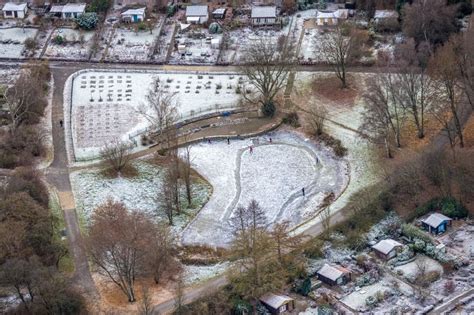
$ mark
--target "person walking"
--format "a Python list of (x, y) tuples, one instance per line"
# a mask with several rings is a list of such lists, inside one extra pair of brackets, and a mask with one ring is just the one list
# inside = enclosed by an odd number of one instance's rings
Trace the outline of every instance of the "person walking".
[(302, 194), (304, 198), (305, 196), (305, 189), (303, 186), (302, 190)]
[(230, 145), (230, 139), (231, 138), (227, 137), (227, 144)]
[(60, 120), (59, 123), (61, 128), (63, 128), (63, 120)]
[(272, 143), (272, 138), (270, 136), (269, 141), (271, 145)]
[(253, 146), (250, 146), (250, 152), (252, 155), (253, 151)]

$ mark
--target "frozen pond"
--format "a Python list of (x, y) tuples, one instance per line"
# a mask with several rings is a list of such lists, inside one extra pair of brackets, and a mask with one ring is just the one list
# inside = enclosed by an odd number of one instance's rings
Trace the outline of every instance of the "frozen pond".
[(75, 77), (72, 81), (72, 93), (71, 106), (65, 105), (66, 112), (70, 112), (72, 126), (72, 135), (76, 158), (86, 158), (96, 156), (104, 144), (115, 138), (128, 139), (130, 134), (136, 134), (147, 127), (149, 123), (143, 115), (138, 112), (138, 108), (146, 105), (146, 95), (153, 80), (158, 78), (165, 93), (173, 93), (177, 97), (179, 118), (184, 119), (216, 111), (235, 108), (240, 105), (241, 97), (238, 93), (237, 87), (242, 80), (237, 74), (219, 74), (160, 72), (125, 72), (85, 71)]
[[(192, 147), (192, 155), (193, 167), (213, 185), (213, 194), (208, 202), (190, 225), (185, 229), (182, 240), (184, 244), (204, 244), (212, 246), (227, 246), (232, 238), (230, 222), (236, 208), (240, 206), (247, 206), (252, 199), (256, 200), (265, 212), (269, 225), (278, 222), (289, 221), (293, 227), (317, 215), (324, 198), (331, 193), (338, 197), (346, 186), (348, 181), (348, 164), (343, 160), (337, 159), (331, 151), (312, 142), (295, 133), (280, 131), (256, 138), (240, 140), (222, 141), (207, 143), (200, 143)], [(305, 197), (301, 189), (305, 187)]]

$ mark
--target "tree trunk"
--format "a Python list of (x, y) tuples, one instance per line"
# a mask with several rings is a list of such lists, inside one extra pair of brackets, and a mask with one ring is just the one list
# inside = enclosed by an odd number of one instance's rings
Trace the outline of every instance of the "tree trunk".
[(393, 158), (389, 142), (386, 136), (384, 140), (386, 152), (387, 156), (387, 158)]

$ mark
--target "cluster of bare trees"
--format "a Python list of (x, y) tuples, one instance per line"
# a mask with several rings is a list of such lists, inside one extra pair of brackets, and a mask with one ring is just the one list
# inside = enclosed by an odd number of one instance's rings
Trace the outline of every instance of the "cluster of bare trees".
[(238, 207), (231, 223), (233, 228), (235, 238), (232, 245), (232, 252), (238, 259), (238, 272), (230, 275), (231, 281), (236, 292), (246, 297), (256, 299), (263, 293), (283, 287), (289, 275), (286, 267), (290, 264), (296, 264), (298, 255), (294, 254), (288, 255), (289, 252), (296, 249), (301, 241), (301, 237), (290, 235), (288, 222), (279, 223), (274, 225), (273, 228), (269, 228), (265, 213), (255, 200), (252, 200), (247, 207)]
[(472, 69), (474, 58), (469, 52), (473, 45), (473, 30), (469, 29), (464, 35), (455, 35), (442, 45), (436, 48), (424, 42), (417, 45), (413, 40), (399, 46), (396, 52), (398, 68), (382, 68), (380, 72), (368, 81), (367, 91), (364, 95), (366, 109), (363, 115), (363, 123), (361, 130), (367, 132), (385, 146), (388, 157), (392, 157), (391, 147), (393, 143), (398, 147), (402, 146), (401, 132), (409, 119), (416, 127), (418, 138), (424, 138), (426, 131), (426, 123), (429, 119), (437, 121), (448, 139), (453, 152), (456, 145), (464, 146), (462, 119), (469, 109), (469, 105), (473, 108), (473, 95), (474, 77)]
[(174, 239), (167, 226), (157, 225), (152, 219), (142, 212), (128, 210), (123, 204), (109, 200), (104, 204), (98, 207), (92, 215), (92, 222), (87, 240), (88, 251), (93, 262), (98, 268), (99, 272), (105, 276), (121, 290), (131, 303), (136, 301), (136, 280), (145, 277), (152, 277), (158, 283), (167, 275), (178, 273), (180, 269), (179, 264), (175, 258), (176, 250)]

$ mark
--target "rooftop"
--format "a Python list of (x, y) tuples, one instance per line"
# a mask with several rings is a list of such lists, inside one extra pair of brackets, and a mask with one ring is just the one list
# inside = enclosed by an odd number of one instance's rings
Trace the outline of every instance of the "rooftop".
[(186, 16), (207, 16), (208, 14), (208, 7), (205, 5), (192, 5), (186, 7)]
[(125, 12), (121, 13), (121, 15), (144, 15), (145, 13), (146, 8), (144, 6), (143, 8), (131, 9), (126, 10)]
[(386, 18), (398, 18), (398, 12), (394, 10), (376, 10), (374, 16), (375, 19)]
[(293, 300), (291, 297), (284, 295), (277, 295), (272, 293), (268, 293), (266, 294), (260, 298), (260, 301), (266, 304), (275, 309), (277, 309), (289, 302)]
[(326, 264), (316, 273), (318, 274), (333, 281), (335, 281), (343, 275), (350, 272), (349, 271), (349, 270), (339, 266), (333, 266)]
[(371, 247), (374, 249), (386, 255), (391, 252), (394, 248), (399, 246), (403, 246), (402, 244), (394, 240), (390, 239), (384, 239), (386, 240), (382, 240), (373, 246)]
[(432, 227), (436, 228), (443, 222), (452, 220), (452, 219), (440, 213), (433, 213), (427, 218), (422, 220), (422, 222)]
[(22, 11), (27, 7), (27, 3), (17, 3), (9, 2), (5, 4), (2, 9), (4, 11)]
[(276, 6), (254, 6), (253, 8), (252, 6), (251, 17), (252, 18), (275, 18), (276, 16)]
[(85, 3), (67, 3), (69, 4), (65, 4), (62, 10), (63, 13), (70, 13), (79, 12), (81, 13), (85, 11), (86, 5)]

